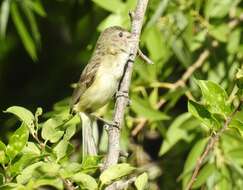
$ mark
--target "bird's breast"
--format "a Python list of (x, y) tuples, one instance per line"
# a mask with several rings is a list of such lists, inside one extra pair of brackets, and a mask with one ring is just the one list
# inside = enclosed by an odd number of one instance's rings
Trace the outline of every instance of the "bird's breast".
[(102, 61), (96, 74), (95, 79), (93, 83), (80, 98), (79, 106), (85, 110), (86, 109), (96, 110), (108, 103), (115, 93), (117, 91), (120, 80), (123, 74), (125, 63), (126, 65), (127, 54), (123, 53), (118, 55), (112, 56), (106, 56), (106, 58), (102, 60)]

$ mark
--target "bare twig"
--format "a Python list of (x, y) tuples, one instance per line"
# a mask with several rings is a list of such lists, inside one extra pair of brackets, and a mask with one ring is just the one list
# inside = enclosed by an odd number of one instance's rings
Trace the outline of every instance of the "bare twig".
[(200, 55), (199, 57), (194, 64), (191, 65), (182, 76), (181, 78), (174, 83), (169, 83), (165, 82), (157, 83), (154, 85), (157, 87), (164, 88), (173, 89), (173, 90), (179, 87), (183, 87), (185, 86), (187, 81), (195, 71), (196, 70), (201, 67), (207, 58), (209, 57), (210, 53), (208, 49), (205, 49)]
[(140, 49), (138, 49), (138, 53), (139, 57), (145, 61), (145, 62), (149, 64), (153, 64), (153, 61), (151, 60), (144, 54), (143, 53)]
[[(209, 57), (210, 53), (208, 49), (206, 49), (200, 54), (199, 58), (195, 61), (195, 63), (190, 66), (182, 76), (181, 78), (174, 83), (163, 82), (155, 84), (155, 87), (165, 88), (173, 90), (177, 89), (177, 88), (186, 86), (186, 83), (187, 81), (196, 70), (201, 67), (207, 58)], [(146, 120), (145, 118), (139, 122), (133, 130), (132, 133), (133, 136), (136, 136), (141, 129), (143, 129), (143, 128), (147, 122), (147, 118)], [(161, 99), (157, 104), (156, 108), (158, 109), (162, 107), (166, 102), (166, 100), (165, 99)], [(190, 92), (190, 91), (186, 90), (185, 94), (189, 99), (193, 99), (193, 97)]]
[(216, 143), (223, 133), (227, 128), (232, 120), (233, 117), (237, 112), (240, 107), (240, 104), (235, 110), (235, 111), (230, 114), (226, 119), (223, 127), (215, 134), (211, 136), (205, 149), (201, 156), (198, 159), (192, 176), (185, 189), (186, 190), (190, 190), (192, 188), (194, 181), (195, 181), (200, 169), (202, 165), (204, 160), (209, 153), (214, 147), (215, 143)]
[(75, 190), (75, 188), (72, 183), (72, 182), (66, 179), (62, 179), (62, 180), (64, 184), (65, 189), (68, 190)]
[[(127, 62), (127, 67), (125, 68), (124, 75), (120, 84), (119, 91), (124, 93), (129, 91), (129, 89), (131, 78), (133, 67), (133, 63), (136, 57), (138, 49), (140, 33), (142, 28), (143, 20), (147, 6), (148, 2), (148, 0), (138, 0), (135, 12), (134, 13), (132, 20), (132, 25), (131, 30), (133, 41), (129, 58)], [(109, 127), (108, 134), (108, 154), (104, 164), (104, 168), (102, 169), (107, 169), (108, 167), (117, 163), (118, 161), (120, 149), (120, 143), (119, 145), (120, 137), (120, 130), (124, 115), (125, 109), (128, 103), (128, 98), (127, 98), (123, 96), (119, 96), (116, 101), (113, 122), (118, 124), (118, 127), (113, 126)]]

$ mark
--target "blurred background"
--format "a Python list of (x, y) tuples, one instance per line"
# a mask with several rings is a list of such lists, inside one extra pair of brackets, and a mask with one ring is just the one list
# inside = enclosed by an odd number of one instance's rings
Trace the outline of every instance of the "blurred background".
[[(135, 64), (131, 89), (132, 104), (127, 111), (122, 139), (123, 147), (131, 153), (130, 162), (136, 165), (151, 168), (154, 176), (154, 187), (172, 190), (178, 188), (182, 178), (178, 178), (183, 172), (190, 148), (210, 131), (200, 126), (200, 122), (187, 113), (187, 99), (200, 100), (201, 93), (196, 83), (196, 79), (211, 80), (221, 85), (229, 93), (233, 89), (235, 73), (242, 63), (243, 53), (242, 25), (243, 15), (243, 2), (239, 0), (150, 0), (141, 37), (140, 46), (144, 53), (153, 60), (154, 65), (148, 65), (138, 58)], [(2, 111), (13, 105), (23, 106), (34, 112), (37, 107), (42, 107), (45, 112), (52, 111), (54, 103), (68, 99), (72, 93), (71, 84), (77, 81), (82, 70), (87, 63), (90, 57), (100, 31), (109, 26), (116, 25), (129, 29), (130, 25), (128, 11), (133, 10), (136, 4), (136, 0), (41, 0), (1, 0), (0, 25), (1, 38), (0, 39), (0, 136), (5, 142), (8, 136), (15, 127), (14, 122), (9, 116)], [(175, 84), (189, 68), (194, 71), (188, 74), (182, 85)], [(105, 115), (109, 117), (112, 112), (112, 102)], [(236, 189), (240, 189), (241, 180)]]

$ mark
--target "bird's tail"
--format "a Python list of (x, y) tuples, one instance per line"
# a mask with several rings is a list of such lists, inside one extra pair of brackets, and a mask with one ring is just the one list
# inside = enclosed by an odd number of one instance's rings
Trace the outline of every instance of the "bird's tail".
[(94, 135), (93, 124), (95, 123), (92, 120), (92, 118), (88, 116), (88, 115), (84, 113), (81, 113), (79, 114), (82, 121), (82, 138), (83, 154), (83, 158), (88, 155), (93, 156), (97, 155), (97, 144)]

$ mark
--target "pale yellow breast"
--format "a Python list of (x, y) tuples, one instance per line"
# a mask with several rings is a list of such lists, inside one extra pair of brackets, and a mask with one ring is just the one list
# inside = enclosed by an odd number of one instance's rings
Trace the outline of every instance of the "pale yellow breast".
[(96, 74), (96, 75), (95, 79), (93, 83), (80, 98), (80, 100), (78, 104), (79, 110), (85, 111), (86, 110), (90, 110), (94, 111), (102, 107), (109, 102), (109, 101), (113, 96), (117, 90), (119, 83), (120, 79), (121, 79), (128, 55), (126, 53), (122, 53), (118, 55), (113, 55), (107, 56), (105, 60), (101, 64)]

